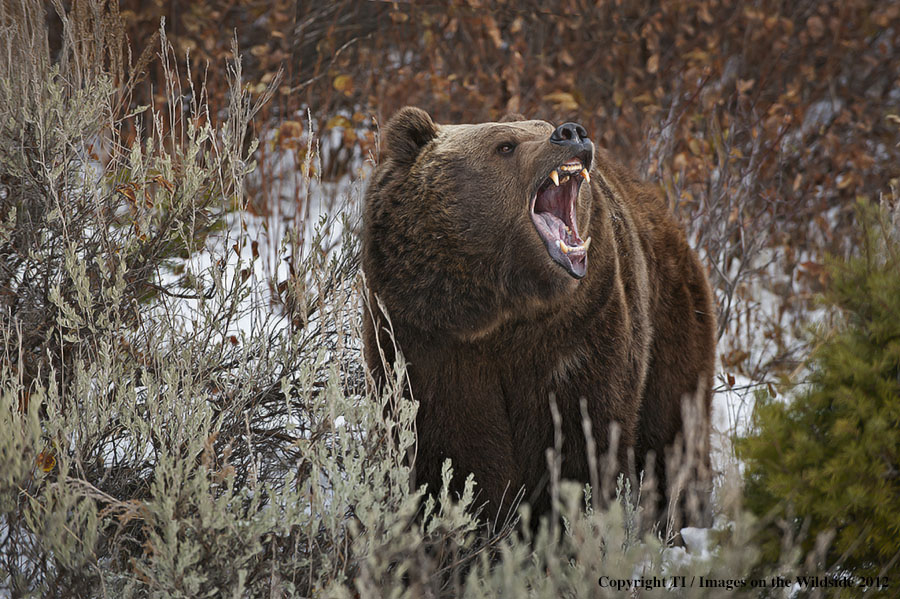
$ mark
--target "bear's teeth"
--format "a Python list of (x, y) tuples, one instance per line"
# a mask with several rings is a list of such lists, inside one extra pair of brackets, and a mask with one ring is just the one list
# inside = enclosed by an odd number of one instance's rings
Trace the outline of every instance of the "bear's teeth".
[(560, 185), (559, 177), (557, 171), (553, 170), (550, 174), (549, 176), (556, 186)]
[(569, 169), (580, 170), (583, 166), (582, 162), (576, 158), (572, 158), (561, 166), (569, 171)]
[(560, 180), (561, 183), (565, 183), (571, 178), (567, 175), (566, 175)]
[(590, 183), (590, 177), (589, 173), (586, 169), (582, 169), (581, 174), (583, 178), (584, 178), (586, 182)]
[[(557, 240), (557, 244), (559, 248), (564, 254), (568, 254), (574, 251), (584, 252), (585, 254), (588, 250), (591, 242), (591, 236), (579, 246), (571, 247), (566, 244), (563, 240), (559, 239)], [(569, 231), (568, 226), (565, 230)]]

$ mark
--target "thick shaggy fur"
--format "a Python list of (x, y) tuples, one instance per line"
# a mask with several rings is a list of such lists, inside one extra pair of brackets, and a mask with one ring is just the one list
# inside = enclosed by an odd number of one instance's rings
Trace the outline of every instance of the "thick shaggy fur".
[[(520, 487), (537, 512), (548, 509), (546, 449), (555, 445), (549, 398), (554, 396), (562, 417), (562, 477), (589, 482), (589, 464), (579, 402), (584, 397), (599, 455), (608, 451), (610, 422), (620, 424), (620, 467), (625, 468), (626, 449), (634, 448), (639, 468), (647, 451), (661, 457), (682, 434), (682, 399), (700, 396), (699, 436), (703, 460), (708, 465), (708, 422), (715, 342), (715, 317), (705, 272), (658, 192), (626, 172), (603, 150), (595, 149), (590, 183), (581, 184), (577, 202), (577, 223), (582, 239), (591, 238), (586, 276), (578, 281), (551, 259), (529, 216), (530, 201), (540, 180), (572, 155), (566, 148), (548, 141), (555, 127), (544, 121), (518, 121), (469, 125), (436, 125), (425, 111), (405, 107), (386, 126), (382, 158), (366, 194), (363, 236), (363, 266), (369, 288), (364, 334), (366, 360), (377, 383), (385, 378), (379, 345), (391, 366), (395, 341), (407, 360), (411, 394), (420, 404), (417, 419), (416, 484), (427, 483), (433, 492), (439, 485), (442, 461), (452, 458), (457, 488), (471, 471), (492, 518), (502, 513)], [(373, 294), (384, 304), (395, 338), (391, 337)], [(511, 155), (498, 152), (496, 148), (507, 141), (516, 145)], [(657, 463), (657, 478), (666, 475)]]

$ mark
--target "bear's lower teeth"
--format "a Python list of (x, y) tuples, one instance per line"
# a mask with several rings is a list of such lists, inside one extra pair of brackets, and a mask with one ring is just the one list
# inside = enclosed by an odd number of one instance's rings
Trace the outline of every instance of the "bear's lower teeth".
[(541, 218), (546, 225), (548, 230), (556, 236), (561, 241), (565, 242), (570, 249), (574, 249), (581, 246), (582, 242), (569, 226), (566, 224), (554, 214), (547, 212), (541, 212), (536, 214), (537, 217)]

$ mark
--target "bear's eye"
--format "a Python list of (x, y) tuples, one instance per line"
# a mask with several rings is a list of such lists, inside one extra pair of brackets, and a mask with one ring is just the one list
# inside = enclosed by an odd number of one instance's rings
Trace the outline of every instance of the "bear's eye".
[(497, 152), (502, 155), (511, 155), (516, 148), (516, 144), (513, 142), (502, 142), (497, 147)]

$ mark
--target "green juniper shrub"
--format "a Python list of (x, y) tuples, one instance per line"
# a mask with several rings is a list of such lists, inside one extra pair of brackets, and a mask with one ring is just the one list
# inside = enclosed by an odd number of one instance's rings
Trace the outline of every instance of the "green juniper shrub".
[(900, 367), (900, 248), (883, 215), (870, 206), (860, 205), (858, 213), (864, 229), (863, 242), (856, 256), (846, 261), (832, 259), (829, 266), (831, 280), (824, 298), (827, 305), (840, 309), (840, 322), (836, 328), (820, 332), (819, 344), (809, 360), (810, 380), (787, 404), (762, 394), (753, 415), (754, 432), (738, 442), (739, 455), (746, 461), (746, 506), (770, 524), (761, 528), (760, 539), (765, 564), (784, 559), (782, 544), (785, 533), (798, 537), (801, 547), (809, 552), (819, 545), (821, 562), (813, 566), (834, 575), (887, 576), (895, 583), (900, 579)]

